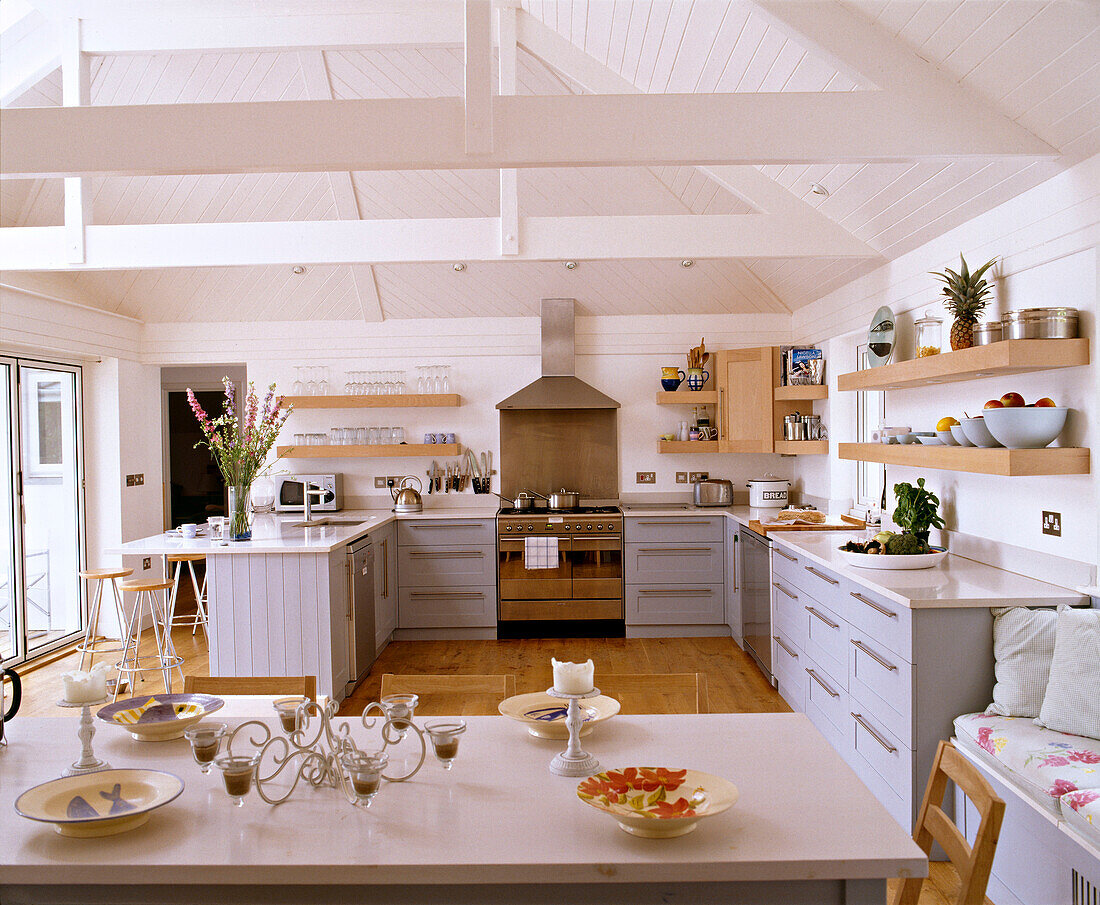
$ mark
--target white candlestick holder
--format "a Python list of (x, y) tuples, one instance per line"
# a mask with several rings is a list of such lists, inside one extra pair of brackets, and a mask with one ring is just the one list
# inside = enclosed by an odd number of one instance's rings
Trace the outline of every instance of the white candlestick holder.
[(580, 731), (584, 722), (581, 712), (580, 701), (596, 697), (602, 694), (598, 688), (594, 688), (588, 692), (580, 694), (568, 694), (557, 691), (552, 687), (546, 691), (550, 697), (568, 700), (565, 724), (569, 733), (568, 745), (564, 752), (556, 754), (549, 764), (549, 771), (557, 775), (572, 777), (587, 777), (599, 771), (599, 762), (595, 757), (582, 749), (580, 743)]
[(62, 776), (69, 776), (78, 775), (110, 769), (110, 765), (107, 761), (97, 758), (94, 754), (92, 742), (95, 732), (95, 728), (91, 708), (105, 704), (108, 700), (107, 696), (97, 701), (78, 703), (62, 700), (57, 702), (57, 706), (68, 708), (80, 707), (82, 710), (78, 734), (81, 744), (81, 756), (76, 762), (62, 771)]

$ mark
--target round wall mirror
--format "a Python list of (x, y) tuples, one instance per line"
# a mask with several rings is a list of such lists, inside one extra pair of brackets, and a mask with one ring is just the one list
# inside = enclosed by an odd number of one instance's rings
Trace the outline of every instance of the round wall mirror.
[(874, 366), (880, 366), (886, 364), (890, 359), (894, 351), (896, 343), (894, 314), (889, 307), (883, 306), (878, 309), (872, 319), (868, 334), (868, 356), (870, 363)]

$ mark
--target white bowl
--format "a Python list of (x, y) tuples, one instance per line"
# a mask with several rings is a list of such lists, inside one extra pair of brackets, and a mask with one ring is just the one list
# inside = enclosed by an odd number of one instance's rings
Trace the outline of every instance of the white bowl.
[(944, 445), (944, 441), (938, 436), (930, 436), (918, 435), (918, 439), (921, 444), (930, 446), (939, 445)]
[(936, 430), (936, 435), (944, 446), (956, 446), (960, 445), (959, 441), (955, 439), (951, 430)]
[(950, 430), (951, 436), (956, 440), (958, 445), (965, 447), (973, 447), (974, 445), (966, 435), (961, 424), (956, 424)]
[(1004, 445), (991, 435), (983, 417), (963, 419), (962, 424), (964, 433), (974, 446), (985, 448), (995, 448)]
[(1044, 448), (1056, 439), (1063, 429), (1070, 409), (1063, 407), (1013, 407), (987, 410), (985, 416), (988, 432), (1002, 445), (1009, 448)]
[(916, 570), (936, 567), (946, 558), (947, 552), (941, 547), (932, 547), (932, 552), (925, 554), (868, 554), (848, 551), (838, 547), (841, 557), (851, 565), (859, 568), (885, 570)]

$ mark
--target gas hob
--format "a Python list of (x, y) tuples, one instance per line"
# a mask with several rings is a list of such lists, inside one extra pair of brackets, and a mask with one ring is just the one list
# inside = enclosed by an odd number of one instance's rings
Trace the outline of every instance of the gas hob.
[(557, 510), (543, 509), (521, 513), (510, 507), (499, 509), (497, 520), (498, 534), (502, 538), (519, 534), (621, 534), (622, 524), (622, 511), (616, 506), (583, 506), (573, 510)]

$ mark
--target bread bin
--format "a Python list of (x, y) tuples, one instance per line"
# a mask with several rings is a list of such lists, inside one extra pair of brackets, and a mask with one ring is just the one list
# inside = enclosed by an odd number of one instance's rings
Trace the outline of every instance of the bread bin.
[(696, 481), (693, 487), (693, 501), (695, 506), (704, 507), (732, 506), (732, 482), (728, 480), (714, 479)]
[(769, 473), (762, 478), (750, 479), (746, 486), (749, 488), (749, 506), (753, 508), (767, 508), (782, 509), (788, 505), (790, 481), (778, 478)]

